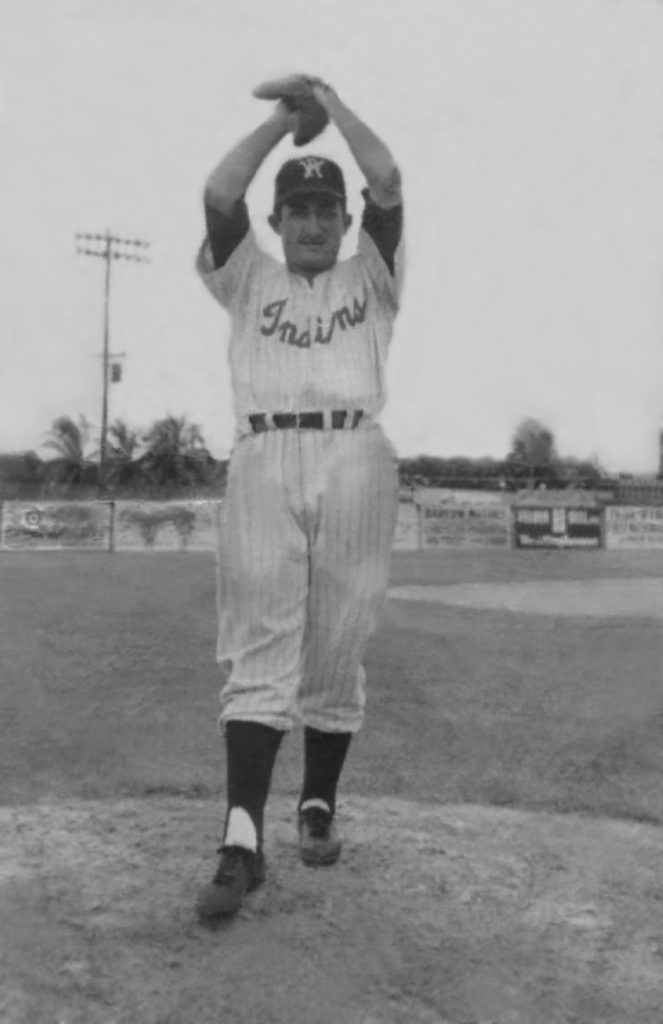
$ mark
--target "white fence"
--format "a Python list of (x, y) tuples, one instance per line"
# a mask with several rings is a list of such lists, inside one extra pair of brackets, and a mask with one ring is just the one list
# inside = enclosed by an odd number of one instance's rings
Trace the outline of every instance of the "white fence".
[(55, 550), (71, 548), (110, 551), (193, 551), (215, 550), (219, 501), (200, 500), (194, 501), (154, 502), (142, 501), (90, 502), (5, 502), (2, 507), (2, 527), (0, 533), (0, 550)]
[(637, 507), (613, 506), (605, 509), (605, 544), (608, 549), (642, 549), (663, 548), (663, 508), (654, 506)]
[[(550, 547), (550, 533), (557, 547), (601, 546), (610, 549), (663, 549), (663, 508), (614, 506), (582, 512), (591, 522), (577, 524), (579, 509), (537, 507), (536, 514), (547, 518), (543, 532), (520, 522), (531, 511), (497, 496), (487, 501), (485, 494), (475, 502), (449, 499), (449, 492), (430, 494), (420, 491), (400, 501), (393, 547), (399, 551), (447, 548)], [(78, 550), (132, 552), (187, 551), (214, 551), (222, 500), (199, 500), (195, 501), (4, 502), (0, 508), (0, 550)], [(555, 528), (555, 518), (564, 519), (564, 530)], [(530, 528), (526, 546), (519, 533)]]

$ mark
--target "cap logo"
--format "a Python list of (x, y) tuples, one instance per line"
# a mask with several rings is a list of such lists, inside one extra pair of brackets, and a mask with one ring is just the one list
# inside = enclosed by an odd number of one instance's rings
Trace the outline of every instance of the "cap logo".
[(300, 158), (299, 162), (304, 172), (304, 179), (311, 179), (314, 177), (321, 179), (323, 178), (323, 170), (325, 163), (323, 159), (312, 156)]

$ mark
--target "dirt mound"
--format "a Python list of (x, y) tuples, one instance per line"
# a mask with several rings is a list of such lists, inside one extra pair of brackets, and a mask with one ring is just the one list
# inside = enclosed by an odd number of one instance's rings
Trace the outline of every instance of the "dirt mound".
[(10, 1024), (326, 1024), (658, 1024), (663, 1000), (663, 831), (652, 826), (468, 806), (432, 806), (387, 799), (345, 798), (338, 811), (346, 841), (341, 864), (332, 869), (307, 870), (297, 860), (292, 801), (275, 796), (270, 802), (267, 835), (269, 879), (232, 923), (212, 932), (199, 927), (192, 912), (196, 891), (214, 870), (220, 810), (213, 802), (172, 798), (41, 804), (0, 810), (0, 902), (2, 911), (0, 1019)]
[(645, 579), (637, 577), (596, 580), (551, 580), (455, 584), (446, 586), (424, 585), (404, 585), (391, 588), (388, 595), (393, 599), (432, 602), (463, 607), (510, 611), (514, 613), (557, 616), (634, 617), (663, 619), (663, 585), (660, 579)]

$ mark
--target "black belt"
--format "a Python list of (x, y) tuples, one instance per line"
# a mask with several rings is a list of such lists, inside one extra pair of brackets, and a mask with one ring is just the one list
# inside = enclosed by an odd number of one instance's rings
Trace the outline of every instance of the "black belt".
[[(319, 412), (285, 413), (258, 413), (247, 416), (254, 434), (270, 430), (269, 418), (273, 427), (277, 429), (312, 429), (323, 430), (325, 418), (324, 413)], [(351, 429), (356, 428), (363, 417), (363, 410), (355, 410), (351, 412), (347, 410), (332, 410), (330, 419), (331, 429), (344, 429), (349, 416), (352, 417), (350, 424)]]

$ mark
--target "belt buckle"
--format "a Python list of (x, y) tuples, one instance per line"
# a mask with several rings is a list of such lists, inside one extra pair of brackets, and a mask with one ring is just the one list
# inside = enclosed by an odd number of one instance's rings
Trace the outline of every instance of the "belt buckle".
[(256, 434), (266, 431), (268, 428), (265, 413), (257, 413), (249, 415), (248, 419), (253, 433)]

